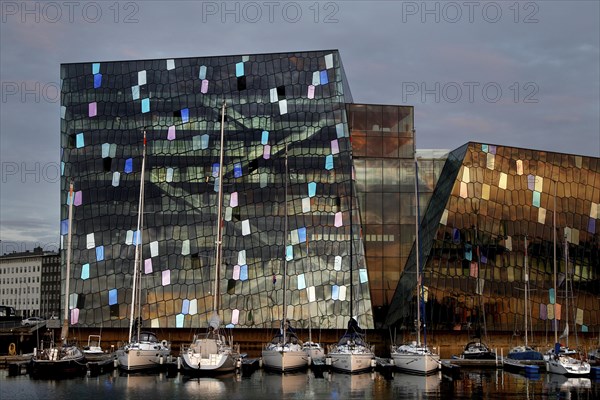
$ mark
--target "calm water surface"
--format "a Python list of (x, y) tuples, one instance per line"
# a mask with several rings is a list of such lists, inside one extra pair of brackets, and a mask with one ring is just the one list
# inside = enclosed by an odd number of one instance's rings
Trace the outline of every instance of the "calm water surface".
[(499, 370), (464, 370), (459, 378), (454, 380), (438, 375), (426, 377), (418, 377), (395, 373), (390, 381), (378, 373), (354, 375), (326, 373), (324, 378), (316, 378), (312, 372), (285, 375), (271, 374), (259, 369), (250, 378), (232, 374), (217, 378), (188, 378), (182, 375), (167, 378), (166, 374), (146, 375), (121, 375), (117, 371), (95, 377), (87, 377), (57, 381), (49, 380), (32, 380), (26, 375), (8, 378), (6, 370), (0, 370), (0, 400), (64, 399), (141, 400), (159, 399), (163, 400), (180, 399), (264, 399), (268, 400), (283, 399), (502, 399), (600, 399), (600, 382), (586, 378), (570, 379), (561, 376), (541, 374), (533, 379)]

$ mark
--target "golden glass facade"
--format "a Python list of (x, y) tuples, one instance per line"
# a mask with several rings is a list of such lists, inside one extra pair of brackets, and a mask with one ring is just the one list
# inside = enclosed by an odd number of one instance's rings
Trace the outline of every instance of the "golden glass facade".
[[(531, 322), (534, 330), (549, 333), (555, 329), (562, 331), (568, 321), (571, 331), (597, 331), (600, 327), (600, 252), (599, 247), (600, 225), (600, 159), (596, 158), (476, 143), (469, 143), (450, 153), (420, 227), (422, 266), (427, 294), (427, 322), (431, 328), (470, 330), (476, 321), (484, 321), (487, 330), (518, 331), (523, 330), (525, 264), (527, 260), (529, 272)], [(408, 304), (414, 304), (415, 280), (415, 252), (413, 248), (386, 320), (389, 325), (412, 326), (414, 316)], [(557, 291), (553, 290), (555, 265), (557, 273)]]

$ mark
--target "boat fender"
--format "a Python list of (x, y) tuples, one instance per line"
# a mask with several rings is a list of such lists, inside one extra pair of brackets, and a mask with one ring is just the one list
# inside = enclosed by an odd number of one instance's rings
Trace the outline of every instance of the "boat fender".
[(9, 355), (13, 356), (16, 355), (16, 347), (15, 343), (10, 343), (8, 349), (8, 351)]

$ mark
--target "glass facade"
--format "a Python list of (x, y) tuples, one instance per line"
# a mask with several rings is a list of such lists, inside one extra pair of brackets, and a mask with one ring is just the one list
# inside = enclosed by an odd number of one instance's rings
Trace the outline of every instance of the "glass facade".
[[(415, 282), (415, 222), (420, 216), (421, 259), (427, 291), (427, 316), (430, 326), (446, 329), (469, 329), (475, 319), (485, 314), (488, 330), (511, 330), (522, 327), (524, 263), (528, 259), (533, 321), (535, 330), (551, 330), (555, 303), (562, 304), (561, 325), (567, 316), (581, 330), (600, 329), (598, 296), (600, 193), (600, 161), (594, 158), (475, 143), (467, 144), (451, 152), (417, 151), (419, 217), (415, 199), (415, 138), (413, 106), (354, 104), (337, 50), (307, 52), (66, 64), (61, 65), (62, 90), (61, 117), (61, 212), (62, 268), (65, 272), (69, 182), (75, 184), (70, 300), (71, 322), (81, 327), (128, 327), (139, 199), (143, 134), (147, 135), (142, 252), (143, 318), (148, 326), (166, 328), (206, 327), (213, 305), (218, 193), (223, 190), (223, 261), (219, 271), (221, 318), (229, 326), (247, 328), (276, 328), (285, 310), (298, 328), (344, 329), (351, 314), (366, 329), (413, 324)], [(552, 283), (554, 260), (553, 217), (556, 197), (558, 290), (555, 294)], [(220, 130), (224, 128), (224, 161), (219, 166)], [(225, 124), (221, 127), (221, 104), (226, 101)], [(284, 307), (283, 278), (288, 282)], [(569, 308), (564, 300), (568, 281)], [(284, 256), (289, 270), (284, 277)], [(217, 180), (223, 167), (223, 183)]]
[[(128, 327), (141, 169), (143, 131), (148, 134), (142, 239), (143, 301), (142, 318), (152, 327), (180, 328), (206, 326), (212, 309), (218, 190), (223, 190), (223, 264), (220, 268), (221, 317), (229, 326), (263, 328), (277, 326), (283, 315), (283, 279), (287, 279), (287, 316), (301, 327), (344, 328), (351, 313), (365, 329), (374, 327), (362, 238), (360, 234), (360, 212), (354, 186), (346, 104), (353, 102), (337, 50), (310, 52), (174, 59), (61, 64), (62, 212), (61, 230), (62, 248), (66, 248), (69, 181), (75, 184), (70, 301), (71, 322), (80, 326)], [(225, 100), (223, 183), (218, 182), (221, 118), (221, 104)], [(288, 260), (288, 273), (284, 276), (284, 255)], [(285, 174), (286, 143), (289, 168)], [(285, 233), (286, 208), (289, 226)], [(286, 174), (289, 185), (285, 194)]]
[[(527, 262), (530, 291), (530, 323), (534, 330), (551, 335), (555, 328), (562, 332), (568, 321), (571, 332), (597, 331), (600, 327), (599, 281), (600, 265), (600, 159), (588, 157), (476, 143), (469, 143), (450, 153), (423, 218), (420, 230), (422, 267), (426, 292), (427, 324), (435, 329), (470, 329), (483, 320), (488, 330), (519, 331), (523, 329), (525, 267)], [(415, 293), (415, 250), (413, 246), (403, 275), (395, 293), (387, 320), (388, 325), (411, 327), (415, 318), (413, 314)], [(557, 290), (553, 289), (556, 264)]]

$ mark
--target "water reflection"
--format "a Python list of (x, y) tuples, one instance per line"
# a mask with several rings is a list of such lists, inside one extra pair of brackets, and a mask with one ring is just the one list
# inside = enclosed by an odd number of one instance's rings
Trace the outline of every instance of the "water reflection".
[(554, 374), (548, 374), (545, 381), (547, 388), (552, 390), (569, 391), (572, 389), (591, 389), (591, 381), (589, 378), (579, 377), (567, 377), (562, 375)]
[(374, 385), (376, 374), (374, 373), (346, 374), (344, 373), (329, 373), (327, 377), (328, 386), (331, 393), (332, 399), (355, 399), (373, 398), (373, 391), (377, 391), (377, 386)]
[(440, 386), (442, 379), (440, 374), (436, 374), (427, 376), (418, 376), (398, 373), (394, 373), (393, 380), (389, 381), (394, 391), (405, 396), (416, 398), (421, 398), (426, 395), (429, 396), (434, 396), (440, 392)]
[(265, 394), (264, 399), (280, 399), (282, 396), (287, 397), (291, 394), (298, 393), (304, 393), (307, 388), (309, 381), (309, 375), (304, 372), (279, 374), (259, 371), (259, 374), (262, 375), (262, 383), (261, 387)]
[(292, 374), (271, 374), (259, 369), (249, 377), (232, 374), (216, 377), (191, 378), (180, 374), (169, 376), (165, 374), (145, 375), (121, 375), (116, 372), (99, 376), (57, 381), (47, 380), (39, 381), (31, 379), (26, 375), (7, 377), (6, 370), (0, 370), (0, 398), (13, 400), (50, 399), (64, 398), (69, 399), (109, 400), (116, 399), (138, 400), (194, 399), (213, 400), (226, 398), (231, 400), (327, 399), (341, 400), (352, 399), (447, 399), (508, 398), (512, 400), (555, 399), (600, 399), (600, 382), (584, 378), (568, 378), (564, 376), (543, 373), (533, 380), (524, 375), (494, 370), (474, 371), (465, 370), (455, 379), (434, 375), (425, 377), (395, 373), (390, 381), (378, 373), (352, 374), (326, 373), (323, 378), (317, 378), (312, 372)]

